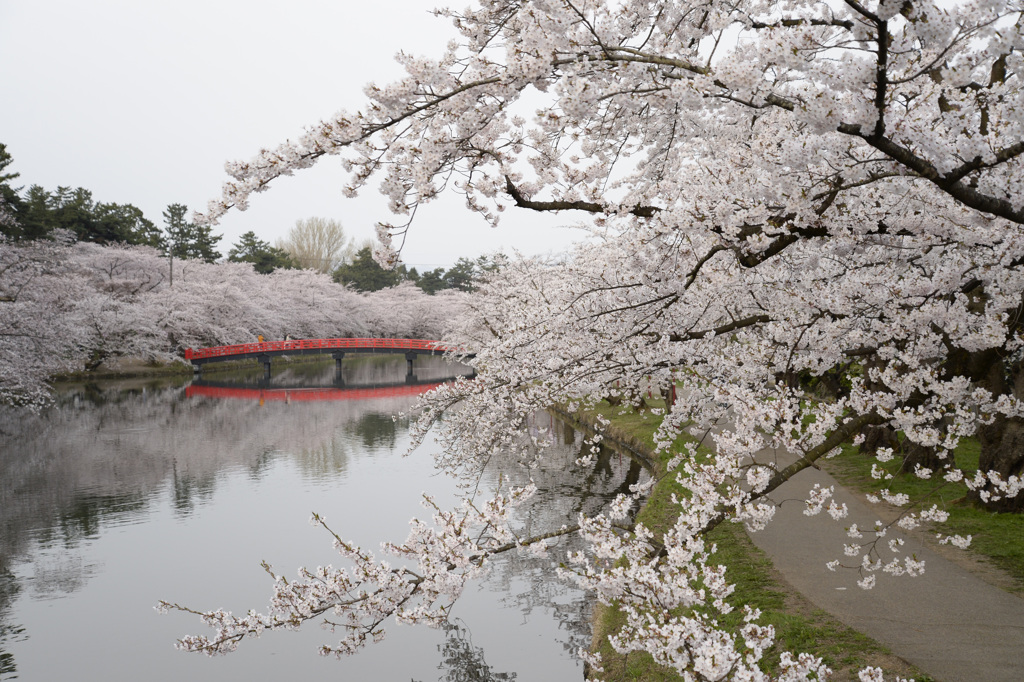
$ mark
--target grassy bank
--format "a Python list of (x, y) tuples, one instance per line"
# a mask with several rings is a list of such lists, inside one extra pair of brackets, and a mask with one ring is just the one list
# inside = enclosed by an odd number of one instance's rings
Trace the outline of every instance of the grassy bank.
[(191, 365), (184, 362), (161, 363), (129, 358), (122, 358), (109, 364), (104, 363), (95, 370), (88, 371), (84, 370), (60, 374), (53, 377), (51, 382), (56, 384), (67, 383), (80, 383), (84, 381), (129, 378), (175, 376), (190, 376), (193, 372)]
[[(761, 623), (774, 625), (776, 632), (776, 648), (765, 659), (766, 670), (776, 670), (781, 651), (807, 652), (822, 658), (834, 672), (833, 680), (856, 680), (858, 670), (870, 665), (881, 667), (888, 673), (924, 680), (930, 679), (873, 640), (849, 628), (814, 606), (788, 585), (764, 553), (754, 546), (740, 525), (725, 523), (713, 530), (707, 538), (718, 546), (717, 561), (727, 567), (727, 577), (736, 587), (730, 603), (747, 604), (762, 610)], [(637, 652), (624, 656), (614, 653), (606, 638), (623, 624), (624, 616), (613, 607), (598, 606), (594, 618), (594, 642), (604, 661), (605, 672), (602, 679), (612, 682), (631, 680), (669, 681), (683, 679), (672, 671), (656, 664), (648, 654)], [(613, 439), (627, 443), (653, 457), (653, 435), (660, 421), (659, 417), (620, 410), (603, 404), (597, 410), (576, 415), (581, 421), (593, 424), (598, 412), (612, 423), (605, 430)], [(685, 492), (672, 477), (662, 477), (637, 518), (658, 536), (673, 526), (677, 514), (670, 499)], [(668, 452), (654, 459), (655, 475), (661, 475), (665, 464), (673, 453)], [(739, 609), (729, 617), (742, 618)], [(655, 407), (662, 407), (657, 401), (649, 401)]]

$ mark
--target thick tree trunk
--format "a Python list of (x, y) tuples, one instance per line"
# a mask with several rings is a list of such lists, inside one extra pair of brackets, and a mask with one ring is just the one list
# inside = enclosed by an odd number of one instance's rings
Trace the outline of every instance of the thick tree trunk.
[(916, 443), (905, 440), (902, 445), (903, 457), (903, 462), (900, 469), (901, 472), (910, 474), (914, 473), (918, 465), (934, 472), (940, 470), (946, 461), (939, 458), (935, 448), (931, 447), (926, 447)]
[(916, 443), (906, 440), (901, 443), (896, 432), (890, 425), (867, 425), (862, 431), (865, 438), (859, 449), (860, 453), (870, 456), (874, 456), (880, 448), (891, 448), (898, 457), (903, 457), (899, 472), (913, 474), (918, 465), (937, 472), (946, 462), (939, 458), (935, 448), (922, 446)]
[(861, 432), (865, 437), (863, 443), (860, 445), (859, 452), (866, 455), (874, 456), (878, 449), (885, 448), (891, 448), (896, 451), (900, 446), (896, 431), (890, 426), (884, 425), (869, 425), (864, 427)]
[[(1011, 475), (1019, 476), (1024, 474), (1024, 420), (1018, 418), (1010, 419), (1001, 416), (991, 424), (982, 428), (978, 434), (981, 449), (978, 468), (983, 471), (995, 471), (1005, 480)], [(984, 490), (999, 498), (983, 501), (978, 493), (972, 493), (970, 497), (989, 509), (996, 511), (1024, 511), (1024, 494), (1019, 494), (1015, 497), (1007, 499), (1001, 496), (989, 485)]]
[[(951, 373), (968, 376), (995, 395), (1011, 394), (1019, 398), (1024, 396), (1024, 365), (1019, 361), (1009, 362), (1006, 353), (998, 349), (991, 349), (982, 352), (970, 353), (959, 351), (951, 353), (948, 362)], [(977, 436), (980, 446), (979, 469), (983, 471), (996, 471), (1004, 480), (1011, 475), (1021, 475), (1024, 471), (1024, 420), (997, 416), (992, 423), (979, 429)], [(985, 499), (977, 492), (971, 493), (968, 497), (987, 509), (995, 511), (1024, 511), (1024, 494), (1010, 499), (1001, 498), (990, 484), (983, 491), (999, 497)], [(1024, 319), (1024, 304), (1015, 316), (1018, 321)]]
[(804, 388), (818, 398), (824, 400), (837, 400), (849, 394), (848, 387), (843, 385), (843, 380), (848, 370), (848, 366), (841, 368), (833, 368), (819, 375), (812, 375), (806, 372), (801, 374), (801, 382)]

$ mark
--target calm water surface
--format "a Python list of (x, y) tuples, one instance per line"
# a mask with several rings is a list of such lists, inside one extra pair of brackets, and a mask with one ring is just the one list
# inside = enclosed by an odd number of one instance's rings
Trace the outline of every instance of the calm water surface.
[[(375, 549), (382, 540), (403, 541), (410, 517), (427, 515), (418, 500), (427, 491), (443, 504), (454, 499), (454, 484), (433, 469), (432, 441), (407, 458), (407, 423), (391, 417), (413, 404), (414, 390), (401, 386), (406, 365), (402, 362), (366, 361), (346, 365), (343, 388), (330, 366), (277, 371), (268, 387), (256, 372), (231, 378), (235, 390), (162, 381), (90, 385), (62, 390), (56, 406), (39, 415), (0, 412), (0, 680), (220, 680), (343, 679), (366, 680), (582, 680), (582, 669), (572, 652), (589, 642), (588, 610), (583, 594), (551, 577), (547, 562), (510, 557), (497, 560), (488, 579), (467, 589), (448, 630), (389, 625), (388, 639), (342, 661), (316, 656), (317, 645), (337, 640), (313, 623), (298, 633), (268, 633), (259, 641), (246, 641), (231, 655), (213, 658), (175, 651), (172, 642), (183, 634), (207, 632), (195, 617), (181, 614), (158, 615), (153, 608), (161, 598), (198, 608), (265, 609), (271, 582), (258, 564), (265, 559), (288, 577), (300, 566), (337, 562), (326, 533), (307, 524), (310, 512), (317, 511), (343, 536)], [(541, 414), (532, 429), (553, 428), (559, 443), (535, 478), (543, 492), (536, 504), (522, 511), (520, 523), (540, 529), (572, 522), (579, 510), (594, 511), (640, 474), (628, 461), (606, 452), (591, 471), (573, 466), (580, 437)], [(416, 374), (422, 379), (450, 374), (450, 368), (420, 360)], [(526, 471), (498, 463), (487, 475), (527, 479)], [(375, 394), (354, 386), (389, 385)]]

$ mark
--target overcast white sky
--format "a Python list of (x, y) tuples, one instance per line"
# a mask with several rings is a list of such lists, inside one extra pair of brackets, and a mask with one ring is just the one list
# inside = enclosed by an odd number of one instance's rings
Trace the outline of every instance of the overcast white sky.
[[(402, 73), (392, 57), (398, 51), (435, 55), (455, 33), (447, 22), (427, 14), (434, 0), (290, 0), (286, 3), (261, 0), (0, 0), (0, 137), (15, 160), (9, 170), (22, 174), (15, 186), (37, 184), (51, 190), (60, 185), (89, 188), (97, 201), (135, 204), (158, 226), (168, 203), (183, 203), (202, 210), (209, 199), (219, 196), (225, 161), (250, 158), (262, 147), (272, 147), (340, 109), (362, 109), (362, 88), (368, 81), (391, 81)], [(344, 175), (335, 159), (326, 159), (316, 167), (280, 181), (269, 191), (253, 198), (249, 210), (228, 215), (214, 231), (225, 235), (219, 246), (223, 254), (247, 230), (273, 243), (301, 218), (316, 216), (339, 219), (356, 240), (371, 238), (376, 220), (389, 218), (384, 202), (369, 188), (355, 202), (341, 196)], [(418, 216), (403, 253), (404, 262), (417, 267), (447, 267), (460, 256), (472, 257), (498, 249), (532, 254), (562, 251), (583, 233), (554, 226), (573, 219), (514, 212), (493, 230), (455, 199), (434, 204)]]

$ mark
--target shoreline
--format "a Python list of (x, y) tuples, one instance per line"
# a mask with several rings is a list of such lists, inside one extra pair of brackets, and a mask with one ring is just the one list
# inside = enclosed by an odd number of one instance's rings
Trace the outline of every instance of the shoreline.
[[(833, 670), (832, 680), (856, 680), (859, 668), (870, 665), (884, 668), (886, 673), (927, 680), (931, 678), (884, 645), (828, 615), (793, 585), (762, 550), (753, 543), (743, 529), (724, 524), (715, 531), (715, 540), (722, 550), (719, 557), (736, 581), (737, 592), (744, 592), (747, 599), (764, 612), (765, 621), (778, 629), (775, 652), (807, 648), (809, 633), (821, 633), (815, 655), (824, 657)], [(604, 412), (613, 423), (601, 426), (590, 413), (569, 413), (560, 408), (553, 408), (554, 412), (577, 428), (602, 435), (602, 440), (638, 459), (659, 480), (634, 517), (657, 534), (664, 533), (675, 521), (662, 499), (671, 495), (675, 485), (673, 477), (664, 477), (661, 470), (662, 458), (655, 457), (651, 445), (644, 441), (644, 425), (616, 423), (616, 416)], [(614, 605), (605, 605), (595, 599), (593, 603), (591, 652), (602, 654), (605, 673), (596, 679), (613, 682), (641, 679), (657, 682), (673, 682), (684, 679), (673, 670), (656, 664), (639, 651), (622, 657), (611, 649), (607, 639), (618, 627), (621, 616)], [(783, 620), (792, 629), (783, 633)], [(652, 418), (648, 424), (655, 429), (658, 422)], [(588, 665), (586, 672), (588, 680), (591, 673)]]

